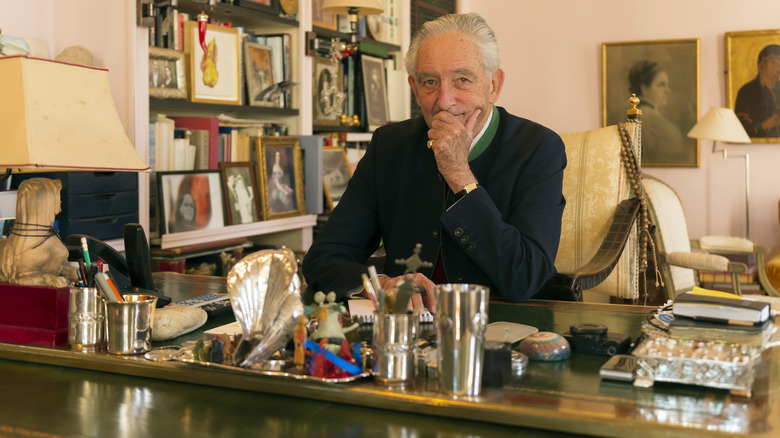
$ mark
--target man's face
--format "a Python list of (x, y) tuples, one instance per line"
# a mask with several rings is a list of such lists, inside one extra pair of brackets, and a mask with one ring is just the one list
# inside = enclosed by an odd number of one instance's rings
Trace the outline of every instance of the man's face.
[(454, 115), (465, 125), (467, 119), (477, 108), (481, 109), (473, 135), (480, 131), (492, 106), (498, 98), (503, 80), (503, 76), (499, 70), (492, 77), (488, 77), (483, 68), (481, 55), (472, 37), (458, 33), (446, 33), (430, 37), (421, 44), (418, 54), (417, 79), (409, 77), (409, 83), (421, 108), (424, 119), (429, 127), (434, 116), (441, 111), (447, 111)]

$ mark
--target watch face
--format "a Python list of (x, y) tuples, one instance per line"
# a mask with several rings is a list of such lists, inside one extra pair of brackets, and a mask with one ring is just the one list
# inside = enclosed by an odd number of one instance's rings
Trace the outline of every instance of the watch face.
[(298, 0), (280, 0), (280, 5), (284, 13), (288, 15), (292, 15), (297, 13), (298, 9)]

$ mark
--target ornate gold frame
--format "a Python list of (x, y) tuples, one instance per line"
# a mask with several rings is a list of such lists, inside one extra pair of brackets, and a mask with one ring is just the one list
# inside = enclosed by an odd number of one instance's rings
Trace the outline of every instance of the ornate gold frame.
[[(259, 137), (256, 149), (258, 154), (256, 158), (258, 175), (258, 187), (260, 188), (263, 219), (267, 220), (301, 215), (306, 214), (304, 199), (303, 175), (300, 142), (297, 136), (281, 136), (279, 137)], [(272, 202), (270, 195), (269, 178), (272, 174), (273, 156), (268, 154), (277, 152), (285, 152), (283, 171), (292, 169), (293, 176), (289, 181), (294, 183), (293, 192), (293, 206), (288, 210), (277, 212), (272, 211)]]

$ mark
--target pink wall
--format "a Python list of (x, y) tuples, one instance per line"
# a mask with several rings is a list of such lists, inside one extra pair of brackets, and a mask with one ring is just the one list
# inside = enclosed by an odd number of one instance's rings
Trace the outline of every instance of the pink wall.
[[(484, 16), (496, 32), (507, 77), (499, 103), (515, 113), (542, 123), (559, 132), (572, 132), (602, 126), (601, 47), (603, 42), (643, 41), (699, 38), (701, 46), (700, 110), (702, 116), (711, 106), (726, 106), (724, 32), (780, 28), (780, 0), (657, 0), (653, 2), (602, 0), (518, 0), (459, 0), (460, 11), (475, 11)], [(693, 238), (709, 234), (745, 236), (744, 159), (723, 159), (721, 154), (711, 154), (712, 142), (703, 139), (700, 143), (700, 168), (645, 168), (645, 172), (661, 178), (673, 186), (683, 201), (687, 216), (689, 232)], [(780, 144), (759, 143), (748, 145), (725, 145), (731, 155), (748, 152), (750, 156), (750, 238), (775, 250), (780, 246), (780, 224), (778, 220), (778, 200), (780, 196)]]

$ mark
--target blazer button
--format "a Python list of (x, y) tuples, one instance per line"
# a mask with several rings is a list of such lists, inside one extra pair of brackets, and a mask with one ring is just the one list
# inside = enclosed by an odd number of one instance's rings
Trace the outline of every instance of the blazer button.
[(434, 230), (432, 234), (434, 238), (438, 238), (439, 236), (439, 230)]
[(469, 251), (474, 251), (476, 248), (476, 244), (474, 243), (472, 243), (468, 245), (466, 249)]
[(459, 237), (463, 235), (463, 230), (460, 228), (456, 228), (453, 234), (457, 237)]
[(469, 237), (464, 235), (460, 238), (460, 242), (465, 245), (466, 244), (469, 242)]

